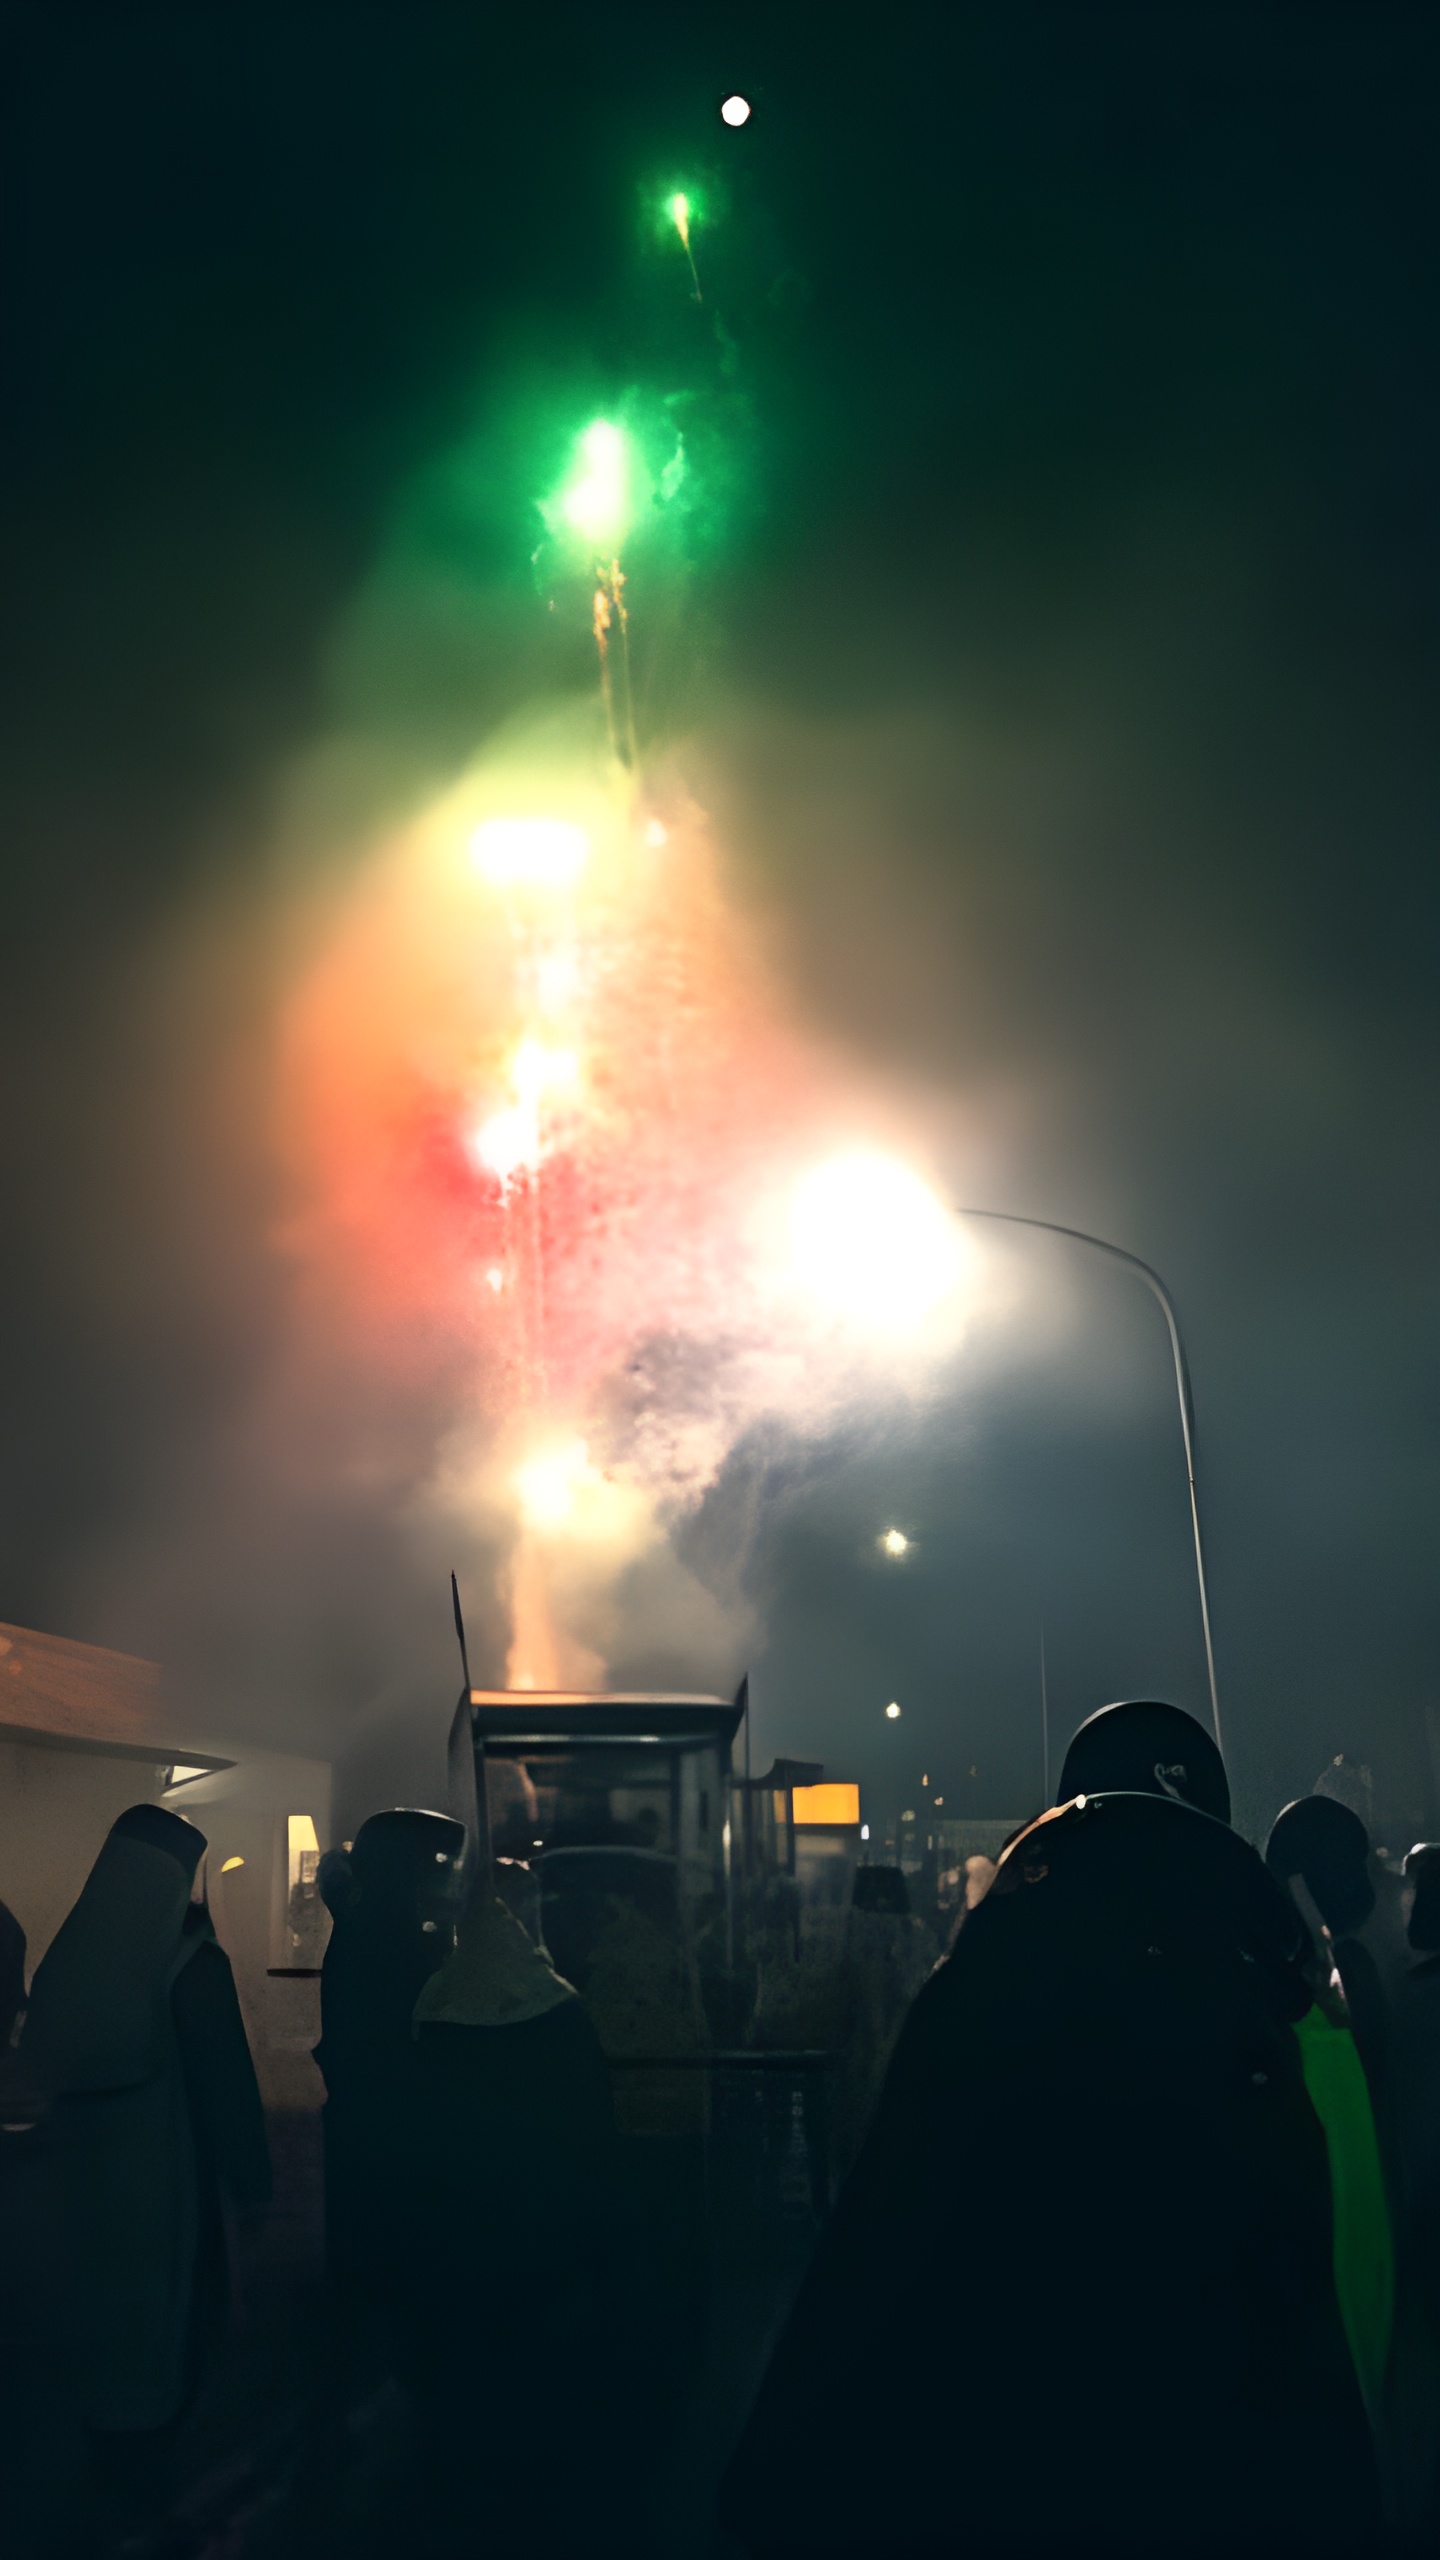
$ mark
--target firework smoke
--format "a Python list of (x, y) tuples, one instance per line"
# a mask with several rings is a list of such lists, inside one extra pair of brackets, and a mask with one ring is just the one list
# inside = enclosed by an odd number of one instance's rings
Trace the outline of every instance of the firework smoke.
[(592, 1627), (616, 1568), (664, 1542), (667, 1528), (712, 1485), (736, 1440), (764, 1414), (815, 1428), (881, 1366), (913, 1381), (957, 1341), (974, 1307), (963, 1240), (918, 1174), (885, 1149), (882, 1120), (849, 1069), (791, 1025), (754, 928), (728, 903), (705, 814), (674, 782), (646, 793), (596, 753), (587, 714), (523, 725), (377, 854), (352, 883), (286, 1005), (286, 1145), (297, 1201), (284, 1238), (310, 1293), (345, 1304), (384, 1363), (395, 1340), (439, 1343), (467, 1378), (417, 1510), (471, 1538), (511, 1519), (509, 1676), (518, 1684), (601, 1676), (595, 1645), (567, 1632), (559, 1589)]

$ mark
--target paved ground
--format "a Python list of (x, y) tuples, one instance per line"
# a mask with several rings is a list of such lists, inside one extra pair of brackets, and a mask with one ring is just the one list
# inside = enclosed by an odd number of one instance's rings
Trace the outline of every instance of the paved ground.
[[(294, 2112), (270, 2118), (276, 2201), (255, 2230), (235, 2242), (232, 2309), (192, 2410), (167, 2436), (98, 2461), (77, 2432), (67, 2432), (43, 2386), (11, 2404), (0, 2460), (9, 2518), (5, 2560), (136, 2560), (403, 2560), (438, 2538), (452, 2560), (484, 2555), (485, 2412), (475, 2412), (476, 2511), (434, 2533), (426, 2520), (426, 2476), (412, 2411), (377, 2342), (334, 2314), (323, 2283), (323, 2187), (319, 2114)], [(766, 2221), (759, 2246), (718, 2251), (708, 2316), (685, 2358), (673, 2301), (648, 2323), (657, 2348), (654, 2373), (635, 2375), (635, 2424), (605, 2490), (628, 2504), (621, 2544), (628, 2560), (725, 2560), (712, 2523), (715, 2487), (784, 2298), (798, 2276), (815, 2226), (810, 2216)], [(631, 2158), (651, 2188), (662, 2165), (639, 2148)]]

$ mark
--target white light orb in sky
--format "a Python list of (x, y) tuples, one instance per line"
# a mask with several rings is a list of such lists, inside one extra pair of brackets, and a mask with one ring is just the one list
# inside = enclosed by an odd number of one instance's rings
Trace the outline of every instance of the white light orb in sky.
[(583, 1442), (575, 1442), (534, 1455), (516, 1473), (515, 1484), (525, 1525), (539, 1529), (555, 1529), (570, 1519), (586, 1469), (587, 1452)]
[(720, 110), (722, 121), (732, 128), (739, 128), (747, 122), (751, 113), (750, 103), (742, 96), (733, 93), (723, 101)]
[(897, 1558), (908, 1552), (910, 1541), (904, 1532), (896, 1528), (891, 1528), (883, 1532), (878, 1542), (886, 1555)]
[(837, 1314), (885, 1331), (902, 1331), (916, 1325), (954, 1290), (961, 1273), (961, 1249), (955, 1221), (916, 1173), (899, 1161), (879, 1154), (859, 1152), (834, 1159), (802, 1178), (792, 1205), (792, 1248), (797, 1278)]
[(886, 1719), (892, 1721), (900, 1719), (901, 1709), (898, 1703), (893, 1701), (886, 1705), (885, 1712)]
[(560, 819), (528, 817), (493, 817), (479, 826), (471, 837), (470, 851), (477, 868), (493, 886), (572, 887), (583, 869), (589, 852), (589, 840), (582, 828)]

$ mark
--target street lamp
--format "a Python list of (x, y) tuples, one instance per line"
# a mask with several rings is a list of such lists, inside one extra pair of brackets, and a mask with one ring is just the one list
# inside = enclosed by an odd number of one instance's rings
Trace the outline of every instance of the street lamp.
[(1214, 1735), (1218, 1747), (1222, 1739), (1196, 1478), (1193, 1405), (1188, 1367), (1173, 1302), (1159, 1274), (1139, 1257), (1098, 1236), (1050, 1221), (996, 1209), (958, 1208), (956, 1215), (1037, 1230), (1083, 1244), (1126, 1268), (1143, 1281), (1160, 1306), (1165, 1319), (1172, 1354), (1188, 1486), (1197, 1585)]

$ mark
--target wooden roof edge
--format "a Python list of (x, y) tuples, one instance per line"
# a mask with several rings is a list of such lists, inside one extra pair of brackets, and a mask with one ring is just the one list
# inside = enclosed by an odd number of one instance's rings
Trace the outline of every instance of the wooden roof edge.
[(90, 1669), (95, 1676), (118, 1675), (136, 1686), (157, 1687), (163, 1679), (163, 1667), (159, 1662), (77, 1639), (0, 1620), (0, 1657), (15, 1649), (81, 1669)]
[(185, 1745), (162, 1741), (139, 1741), (103, 1735), (87, 1735), (32, 1726), (0, 1719), (0, 1743), (14, 1743), (51, 1750), (105, 1757), (158, 1766), (180, 1766), (215, 1773), (237, 1766), (235, 1760)]

